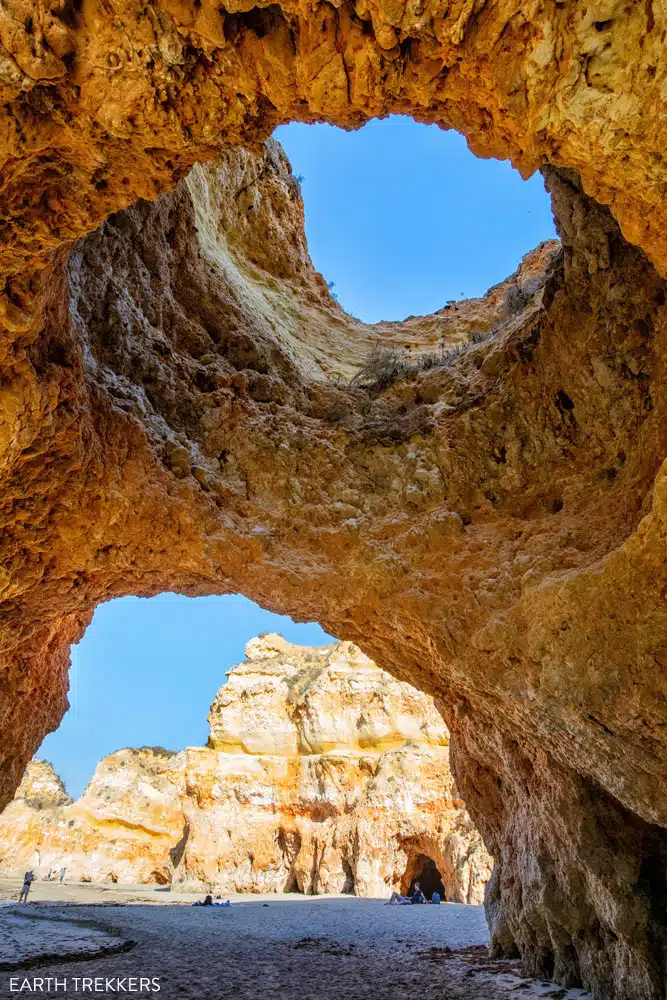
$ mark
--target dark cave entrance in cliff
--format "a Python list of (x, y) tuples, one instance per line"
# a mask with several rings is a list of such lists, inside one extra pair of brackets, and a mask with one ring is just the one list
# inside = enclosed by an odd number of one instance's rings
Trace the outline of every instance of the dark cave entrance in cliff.
[(295, 872), (292, 871), (288, 877), (283, 891), (287, 894), (298, 894), (303, 895), (304, 891), (300, 886)]
[(419, 854), (410, 858), (401, 881), (401, 894), (411, 896), (415, 889), (415, 885), (418, 881), (422, 891), (429, 901), (435, 891), (439, 893), (441, 901), (445, 901), (447, 897), (441, 874), (434, 860), (425, 854)]
[(343, 871), (345, 876), (345, 880), (341, 889), (342, 894), (356, 895), (356, 882), (353, 870), (349, 863), (346, 859), (343, 859), (342, 864)]

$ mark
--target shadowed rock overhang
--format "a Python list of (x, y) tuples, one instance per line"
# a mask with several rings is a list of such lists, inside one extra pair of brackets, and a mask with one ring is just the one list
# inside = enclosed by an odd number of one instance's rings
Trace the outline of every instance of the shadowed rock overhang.
[[(0, 719), (3, 799), (9, 801), (27, 761), (66, 708), (68, 653), (98, 602), (122, 594), (241, 592), (276, 611), (314, 620), (439, 699), (451, 732), (457, 784), (497, 863), (486, 903), (496, 950), (520, 951), (530, 972), (592, 987), (597, 998), (663, 998), (666, 962), (665, 918), (667, 705), (665, 316), (664, 13), (656, 4), (455, 2), (444, 5), (283, 5), (230, 10), (211, 5), (99, 6), (9, 4), (2, 20), (3, 171), (0, 193), (3, 340), (0, 409), (2, 656)], [(543, 168), (563, 248), (544, 247), (523, 265), (538, 282), (528, 294), (521, 273), (483, 299), (418, 320), (368, 327), (344, 315), (309, 264), (298, 188), (279, 150), (259, 143), (281, 120), (324, 120), (351, 127), (392, 110), (460, 129), (478, 154), (509, 157), (525, 174)], [(409, 362), (374, 372), (367, 359), (376, 344), (409, 350)], [(242, 142), (260, 154), (231, 150), (150, 204), (191, 166)]]

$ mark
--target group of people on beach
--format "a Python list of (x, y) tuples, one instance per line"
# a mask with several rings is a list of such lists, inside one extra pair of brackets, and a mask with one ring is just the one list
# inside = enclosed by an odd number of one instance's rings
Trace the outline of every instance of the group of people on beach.
[(429, 903), (434, 904), (439, 904), (441, 900), (438, 892), (434, 892), (430, 900), (426, 898), (421, 888), (420, 883), (416, 881), (411, 895), (403, 896), (399, 893), (394, 891), (386, 905), (406, 905), (425, 904)]
[[(411, 905), (429, 903), (440, 903), (440, 897), (437, 891), (433, 893), (431, 900), (426, 899), (419, 882), (415, 882), (412, 894), (407, 896), (403, 896), (397, 892), (393, 892), (391, 897), (386, 905)], [(20, 893), (18, 903), (27, 902), (29, 892), (35, 877), (33, 869), (25, 872), (23, 885)], [(212, 895), (208, 893), (202, 901), (196, 901), (193, 906), (231, 907), (230, 899), (223, 902), (214, 902)], [(66, 869), (62, 867), (59, 871), (54, 869), (50, 870), (47, 876), (47, 880), (52, 881), (57, 877), (61, 885), (64, 880)]]
[(54, 881), (58, 880), (62, 884), (64, 880), (66, 872), (66, 870), (64, 867), (59, 869), (56, 868), (50, 869), (45, 879), (47, 881)]
[[(403, 896), (397, 892), (393, 892), (389, 900), (385, 905), (392, 905), (439, 904), (441, 900), (438, 892), (434, 892), (430, 900), (427, 899), (422, 890), (419, 882), (416, 880), (412, 893), (407, 896)], [(199, 900), (195, 901), (192, 905), (197, 907), (203, 906), (226, 907), (232, 906), (230, 900), (223, 902), (214, 902), (212, 894), (207, 894), (203, 901)], [(218, 895), (217, 899), (222, 898)]]
[[(34, 870), (29, 870), (24, 873), (24, 879), (18, 901), (20, 903), (27, 902), (29, 892), (35, 879), (35, 875)], [(67, 868), (63, 867), (59, 869), (50, 869), (45, 879), (47, 881), (53, 881), (58, 880), (60, 884), (63, 884)]]

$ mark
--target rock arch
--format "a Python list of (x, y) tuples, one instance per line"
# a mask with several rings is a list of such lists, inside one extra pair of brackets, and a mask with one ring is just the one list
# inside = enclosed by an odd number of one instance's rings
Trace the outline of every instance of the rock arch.
[[(520, 950), (529, 971), (591, 986), (597, 997), (661, 997), (667, 932), (661, 896), (666, 859), (665, 735), (665, 357), (664, 126), (661, 115), (663, 14), (651, 5), (531, 5), (454, 3), (397, 10), (384, 5), (217, 7), (47, 4), (35, 21), (11, 0), (12, 32), (3, 37), (3, 180), (0, 192), (3, 345), (1, 398), (2, 554), (2, 796), (8, 800), (30, 755), (66, 708), (68, 653), (99, 601), (122, 594), (242, 592), (275, 610), (318, 621), (438, 697), (450, 727), (459, 787), (497, 862), (487, 906), (496, 950)], [(523, 276), (541, 274), (540, 288), (515, 316), (503, 315), (503, 300), (522, 275), (475, 305), (409, 323), (410, 343), (467, 342), (478, 323), (495, 335), (436, 367), (416, 366), (389, 386), (347, 384), (375, 342), (401, 346), (405, 326), (364, 327), (343, 314), (312, 270), (305, 245), (298, 188), (279, 152), (227, 152), (218, 166), (200, 169), (154, 204), (136, 198), (154, 199), (191, 167), (233, 144), (258, 143), (280, 120), (326, 120), (349, 126), (392, 110), (460, 129), (481, 155), (509, 156), (525, 173), (543, 165), (564, 247), (526, 262)]]

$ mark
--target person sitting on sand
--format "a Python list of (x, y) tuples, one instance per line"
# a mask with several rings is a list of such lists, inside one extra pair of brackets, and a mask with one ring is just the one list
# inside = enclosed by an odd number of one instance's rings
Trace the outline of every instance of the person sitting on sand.
[(210, 894), (205, 897), (203, 901), (197, 901), (191, 905), (196, 906), (207, 906), (222, 907), (226, 908), (231, 906), (230, 900), (224, 901), (226, 902), (214, 903), (212, 896)]
[(18, 902), (27, 902), (28, 895), (34, 878), (34, 872), (31, 870), (25, 872), (23, 886), (21, 890)]
[(412, 898), (400, 895), (397, 891), (393, 891), (389, 901), (384, 905), (390, 905), (394, 904), (401, 905), (407, 905), (411, 904), (411, 899)]
[(390, 899), (386, 905), (396, 904), (399, 905), (406, 905), (426, 903), (427, 901), (421, 889), (419, 882), (415, 882), (412, 895), (407, 896), (403, 896), (397, 892), (393, 891)]
[(418, 904), (427, 903), (426, 899), (421, 889), (419, 882), (415, 882), (414, 887), (413, 893), (409, 901), (413, 904)]

